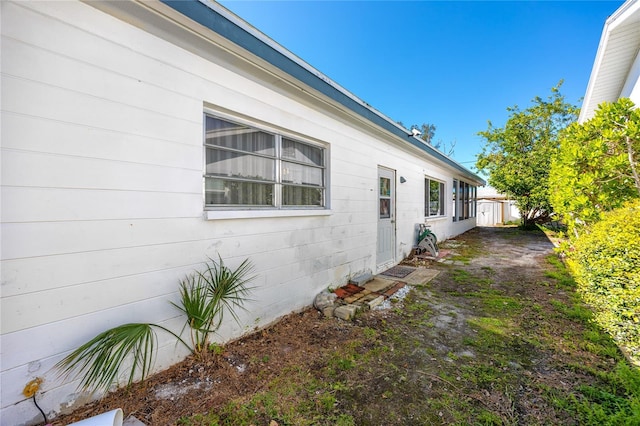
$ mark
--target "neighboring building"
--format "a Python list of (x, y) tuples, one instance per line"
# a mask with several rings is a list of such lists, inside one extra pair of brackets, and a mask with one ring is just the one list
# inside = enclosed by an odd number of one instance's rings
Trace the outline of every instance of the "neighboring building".
[(478, 188), (477, 199), (477, 226), (492, 226), (503, 225), (507, 223), (521, 220), (519, 209), (515, 206), (515, 201), (508, 198), (506, 195), (498, 193), (495, 188), (489, 186)]
[(579, 118), (581, 123), (593, 117), (598, 106), (603, 102), (614, 102), (621, 98), (630, 98), (636, 105), (640, 105), (640, 2), (636, 0), (628, 0), (606, 20), (599, 45)]
[[(126, 322), (154, 322), (179, 331), (184, 321), (169, 301), (176, 301), (179, 281), (209, 257), (220, 255), (231, 268), (249, 257), (258, 277), (246, 312), (239, 312), (241, 324), (225, 323), (220, 331), (223, 342), (270, 323), (285, 314), (308, 307), (317, 293), (365, 271), (379, 272), (403, 260), (415, 243), (417, 223), (428, 222), (441, 240), (475, 227), (475, 189), (485, 181), (425, 143), (214, 2), (178, 1), (1, 2), (2, 60), (1, 64), (2, 112), (1, 416), (3, 425), (37, 424), (42, 418), (33, 403), (21, 394), (26, 383), (37, 376), (46, 379), (37, 400), (48, 414), (75, 407), (87, 399), (75, 393), (76, 383), (62, 383), (50, 368), (66, 354), (101, 331)], [(185, 357), (172, 340), (161, 335), (155, 369), (163, 369)]]

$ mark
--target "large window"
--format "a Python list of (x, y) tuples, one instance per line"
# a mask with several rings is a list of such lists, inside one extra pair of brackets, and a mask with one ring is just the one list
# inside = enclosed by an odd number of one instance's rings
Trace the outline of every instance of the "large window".
[(425, 178), (425, 217), (443, 216), (445, 214), (444, 191), (444, 183), (439, 181), (428, 178)]
[(477, 188), (474, 186), (466, 182), (455, 179), (454, 178), (453, 183), (452, 200), (453, 198), (453, 221), (463, 220), (476, 217), (476, 210)]
[(205, 180), (205, 204), (209, 207), (234, 207), (238, 208), (255, 207), (325, 207), (325, 163), (326, 151), (323, 147), (295, 140), (281, 135), (260, 130), (246, 125), (235, 123), (213, 116), (205, 115), (205, 142), (206, 160), (204, 176)]

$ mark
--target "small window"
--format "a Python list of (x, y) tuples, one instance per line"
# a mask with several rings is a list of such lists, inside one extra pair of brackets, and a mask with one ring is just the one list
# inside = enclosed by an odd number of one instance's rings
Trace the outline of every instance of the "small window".
[(443, 216), (445, 214), (444, 191), (444, 183), (439, 181), (428, 178), (425, 178), (425, 217)]
[(235, 123), (213, 116), (205, 115), (205, 206), (210, 207), (269, 208), (294, 207), (325, 207), (326, 148), (291, 139), (278, 134), (268, 132), (245, 125)]

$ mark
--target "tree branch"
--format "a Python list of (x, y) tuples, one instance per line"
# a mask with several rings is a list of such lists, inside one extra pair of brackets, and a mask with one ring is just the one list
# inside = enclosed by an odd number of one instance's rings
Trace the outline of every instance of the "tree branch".
[(631, 140), (630, 136), (626, 136), (625, 141), (627, 149), (628, 158), (631, 168), (632, 173), (635, 183), (636, 188), (640, 196), (640, 177), (638, 173), (637, 167), (637, 163), (635, 160), (635, 154)]

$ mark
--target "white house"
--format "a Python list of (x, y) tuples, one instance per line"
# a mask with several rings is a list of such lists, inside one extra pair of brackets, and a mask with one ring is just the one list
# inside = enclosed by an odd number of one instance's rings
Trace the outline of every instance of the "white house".
[[(246, 312), (239, 312), (241, 324), (224, 323), (220, 340), (232, 339), (310, 305), (318, 292), (365, 271), (377, 273), (399, 262), (415, 244), (416, 224), (428, 222), (441, 240), (475, 227), (475, 196), (482, 179), (428, 145), (218, 4), (202, 1), (101, 1), (29, 2), (5, 0), (1, 4), (1, 184), (1, 417), (3, 425), (35, 424), (42, 419), (33, 402), (21, 394), (26, 383), (37, 377), (45, 379), (37, 400), (49, 415), (71, 409), (87, 399), (75, 390), (77, 383), (59, 380), (51, 367), (77, 346), (110, 327), (129, 322), (154, 322), (179, 331), (184, 320), (168, 301), (176, 300), (179, 280), (218, 253), (232, 268), (249, 257), (258, 277)], [(187, 355), (162, 335), (155, 370), (164, 369)]]
[(636, 105), (640, 105), (640, 2), (636, 0), (628, 0), (606, 20), (584, 99), (579, 119), (581, 123), (593, 117), (598, 106), (603, 102), (614, 102), (621, 98), (630, 98)]

